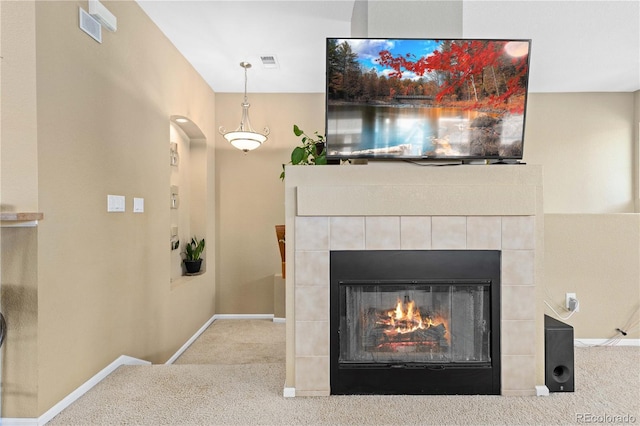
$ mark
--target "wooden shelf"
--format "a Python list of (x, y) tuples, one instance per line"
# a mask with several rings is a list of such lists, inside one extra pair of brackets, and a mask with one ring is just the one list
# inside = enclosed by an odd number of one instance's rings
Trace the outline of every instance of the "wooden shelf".
[(37, 221), (44, 219), (44, 214), (40, 212), (2, 212), (0, 215), (0, 222), (2, 223), (2, 227), (32, 227), (37, 225)]

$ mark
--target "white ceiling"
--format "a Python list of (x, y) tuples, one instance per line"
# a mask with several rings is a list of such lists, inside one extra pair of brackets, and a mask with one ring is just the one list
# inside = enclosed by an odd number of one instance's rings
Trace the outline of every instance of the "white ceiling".
[[(241, 93), (244, 89), (244, 71), (239, 64), (243, 60), (254, 65), (248, 72), (248, 93), (322, 93), (325, 88), (325, 38), (330, 37), (350, 37), (354, 0), (261, 0), (253, 1), (197, 0), (193, 1), (136, 0), (141, 7), (217, 93)], [(530, 85), (531, 92), (632, 92), (640, 89), (640, 0), (604, 1), (584, 0), (549, 1), (533, 0), (463, 0), (462, 5), (462, 36), (466, 38), (532, 38)], [(279, 68), (265, 69), (259, 58), (265, 55), (276, 55)], [(425, 37), (433, 38), (439, 36), (426, 31)], [(392, 38), (398, 34), (387, 34)]]

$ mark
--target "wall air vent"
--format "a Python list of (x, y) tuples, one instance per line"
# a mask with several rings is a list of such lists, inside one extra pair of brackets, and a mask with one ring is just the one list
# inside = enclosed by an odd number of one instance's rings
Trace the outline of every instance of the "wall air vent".
[(260, 56), (260, 58), (264, 68), (278, 68), (278, 64), (277, 59), (274, 55), (262, 55), (264, 56)]
[(86, 11), (79, 7), (79, 26), (81, 29), (95, 40), (100, 43), (102, 42), (101, 28), (101, 24), (90, 15)]

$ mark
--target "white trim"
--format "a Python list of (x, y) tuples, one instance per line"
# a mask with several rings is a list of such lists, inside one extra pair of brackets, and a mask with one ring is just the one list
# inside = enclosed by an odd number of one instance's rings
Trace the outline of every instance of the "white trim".
[(273, 320), (274, 323), (286, 323), (286, 318), (280, 318), (274, 317)]
[(39, 424), (37, 418), (0, 418), (0, 424), (3, 426), (23, 426), (27, 425), (32, 426), (38, 426)]
[(197, 339), (216, 319), (216, 315), (214, 315), (187, 341), (170, 359), (165, 362), (166, 365), (173, 364)]
[(293, 387), (284, 387), (283, 393), (283, 397), (288, 398), (296, 397), (295, 396), (295, 388)]
[(219, 319), (273, 319), (275, 315), (271, 314), (217, 314), (212, 318)]
[[(38, 223), (37, 219), (32, 221), (24, 221), (16, 223), (13, 223), (5, 221), (1, 221), (0, 227), (5, 228), (11, 228), (32, 227), (38, 227)], [(8, 419), (3, 419), (3, 421), (6, 420), (10, 420)]]
[(601, 346), (640, 346), (640, 339), (622, 339), (618, 340), (606, 339), (574, 339), (574, 345), (578, 347)]
[(65, 409), (114, 371), (119, 367), (123, 365), (151, 365), (151, 362), (124, 355), (122, 355), (91, 378), (66, 397), (56, 404), (37, 419), (37, 425), (44, 425)]

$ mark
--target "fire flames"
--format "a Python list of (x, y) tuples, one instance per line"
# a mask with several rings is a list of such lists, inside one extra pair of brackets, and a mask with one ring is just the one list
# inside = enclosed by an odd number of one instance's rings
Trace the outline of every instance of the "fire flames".
[(447, 328), (447, 324), (441, 316), (421, 315), (420, 311), (414, 300), (410, 300), (408, 296), (405, 296), (404, 300), (398, 299), (395, 308), (386, 311), (379, 321), (379, 325), (384, 325), (387, 327), (384, 332), (388, 337), (413, 333), (419, 330), (426, 330), (433, 327), (443, 326), (445, 331)]

